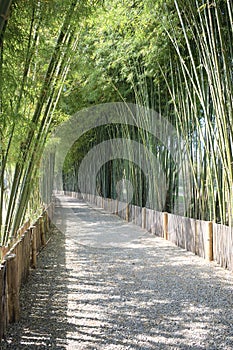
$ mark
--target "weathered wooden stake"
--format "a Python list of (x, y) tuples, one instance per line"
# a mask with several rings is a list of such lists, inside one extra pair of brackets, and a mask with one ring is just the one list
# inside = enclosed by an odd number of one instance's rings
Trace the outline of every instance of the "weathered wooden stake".
[(116, 201), (116, 205), (115, 214), (118, 215), (118, 209), (119, 203), (117, 198)]
[(142, 209), (142, 213), (141, 211), (142, 215), (142, 229), (145, 229), (146, 227), (146, 209), (144, 206)]
[(198, 255), (199, 255), (199, 233), (197, 227), (197, 222), (195, 219), (195, 254)]
[(49, 207), (49, 212), (48, 210), (49, 219), (48, 217), (49, 221), (48, 219), (49, 223), (49, 229), (51, 225), (51, 221), (53, 217), (54, 211), (54, 203), (51, 203)]
[(0, 311), (1, 309), (0, 318), (0, 341), (3, 339), (6, 333), (8, 318), (7, 312), (8, 314), (7, 305), (7, 277), (6, 260), (4, 260), (1, 265), (0, 275), (1, 279), (1, 283), (2, 282), (0, 287), (1, 293), (1, 302)]
[(213, 224), (212, 222), (208, 222), (208, 230), (207, 247), (207, 254), (206, 259), (207, 257), (208, 261), (213, 261)]
[(37, 264), (37, 249), (36, 232), (36, 227), (32, 227), (32, 261), (31, 265), (32, 263), (32, 268), (36, 268)]
[(45, 213), (46, 217), (46, 231), (48, 232), (50, 229), (50, 223), (49, 212), (48, 214), (49, 207)]
[(127, 204), (126, 207), (126, 221), (129, 221), (129, 204)]
[(44, 218), (45, 217), (41, 216), (39, 218), (40, 231), (41, 237), (41, 242), (43, 248), (46, 244), (45, 230), (44, 225)]
[(168, 240), (168, 214), (169, 213), (165, 212), (163, 214), (163, 222), (164, 238), (166, 240)]
[(20, 317), (20, 312), (19, 295), (18, 274), (18, 269), (17, 265), (16, 254), (10, 254), (6, 256), (7, 266), (7, 282), (8, 290), (7, 294), (8, 316), (8, 321), (9, 323), (18, 321)]

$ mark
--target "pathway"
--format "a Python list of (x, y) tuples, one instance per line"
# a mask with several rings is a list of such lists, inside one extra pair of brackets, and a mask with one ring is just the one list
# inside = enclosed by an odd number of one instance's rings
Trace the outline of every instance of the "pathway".
[(31, 349), (120, 350), (193, 349), (198, 350), (205, 349), (233, 349), (233, 295), (233, 274), (218, 267), (213, 263), (208, 263), (191, 253), (187, 252), (160, 238), (152, 235), (132, 224), (124, 222), (119, 218), (100, 209), (89, 206), (85, 203), (69, 197), (60, 197), (56, 217), (56, 224), (60, 230), (54, 229), (53, 238), (40, 256), (39, 268), (32, 272), (29, 280), (21, 294), (21, 300), (23, 300), (21, 321), (9, 328), (7, 342), (3, 342), (1, 349)]

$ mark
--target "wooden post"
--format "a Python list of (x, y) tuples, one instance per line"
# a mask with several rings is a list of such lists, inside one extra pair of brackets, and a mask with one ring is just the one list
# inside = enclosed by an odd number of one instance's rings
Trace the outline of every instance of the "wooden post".
[(208, 261), (213, 261), (213, 224), (212, 222), (208, 222), (208, 230), (207, 247), (207, 252), (206, 257)]
[(116, 199), (116, 207), (115, 214), (118, 215), (118, 208), (119, 202), (118, 204), (118, 199)]
[(129, 205), (127, 202), (126, 209), (126, 220), (128, 223), (129, 219)]
[(53, 220), (55, 212), (55, 203), (53, 198), (53, 202), (51, 204), (52, 211), (51, 214), (51, 220)]
[(35, 227), (31, 227), (32, 231), (32, 259), (31, 264), (32, 268), (36, 268), (37, 264), (37, 248), (36, 233), (36, 229), (38, 229), (34, 226)]
[(39, 218), (40, 231), (41, 237), (41, 242), (43, 248), (46, 244), (45, 232), (44, 223), (44, 218), (45, 217), (41, 216)]
[(195, 220), (195, 255), (199, 255), (199, 236), (197, 226), (197, 220)]
[(168, 240), (168, 214), (169, 213), (165, 212), (163, 214), (163, 222), (164, 238), (166, 240)]
[(10, 254), (6, 256), (7, 266), (7, 284), (8, 292), (7, 291), (8, 320), (10, 322), (16, 322), (19, 320), (20, 316), (19, 292), (18, 277), (18, 276), (16, 254)]
[(131, 203), (131, 222), (134, 223), (135, 221), (135, 208)]
[(48, 232), (50, 228), (50, 223), (49, 212), (48, 214), (49, 207), (45, 213), (46, 217), (46, 231)]
[(31, 260), (30, 262), (31, 256), (31, 229), (29, 228), (25, 234), (24, 243), (24, 251), (25, 267), (25, 271), (24, 280), (25, 282), (29, 274), (30, 270), (30, 266)]
[(21, 235), (20, 241), (18, 241), (14, 249), (14, 253), (16, 254), (17, 272), (17, 277), (18, 283), (19, 289), (21, 284), (21, 279), (23, 272), (24, 267), (24, 263), (22, 251), (22, 237)]
[(146, 209), (144, 206), (142, 209), (142, 229), (145, 229), (146, 227)]
[(51, 202), (47, 208), (46, 212), (47, 216), (47, 230), (51, 229), (50, 228), (50, 218), (52, 218), (52, 214), (53, 208), (52, 209), (52, 204)]
[(7, 300), (7, 277), (6, 260), (4, 260), (1, 265), (0, 271), (1, 283), (1, 297), (0, 316), (0, 341), (5, 337), (6, 333), (8, 319)]

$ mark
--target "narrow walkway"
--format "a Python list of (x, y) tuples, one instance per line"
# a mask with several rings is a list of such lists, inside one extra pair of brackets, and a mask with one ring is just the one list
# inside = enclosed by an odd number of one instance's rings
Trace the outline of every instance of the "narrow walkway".
[(38, 269), (32, 272), (30, 279), (21, 294), (22, 305), (22, 317), (20, 322), (9, 329), (8, 340), (2, 344), (1, 349), (60, 349), (89, 350), (170, 349), (216, 349), (233, 350), (233, 274), (201, 259), (177, 247), (170, 243), (152, 235), (132, 224), (124, 222), (114, 215), (109, 215), (101, 209), (91, 207), (83, 202), (67, 197), (60, 197), (56, 217), (56, 224), (59, 229), (54, 230), (53, 238), (41, 255)]

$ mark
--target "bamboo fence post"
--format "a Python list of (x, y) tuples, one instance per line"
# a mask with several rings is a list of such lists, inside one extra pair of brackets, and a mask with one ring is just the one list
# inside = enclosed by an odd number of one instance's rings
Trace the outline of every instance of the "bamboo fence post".
[(50, 219), (52, 216), (52, 212), (53, 208), (52, 210), (52, 204), (50, 203), (49, 207), (48, 205), (47, 214), (47, 219), (48, 217), (47, 226), (47, 230), (51, 229), (50, 228)]
[(26, 256), (26, 266), (24, 280), (26, 280), (29, 274), (30, 268), (31, 249), (30, 243), (31, 241), (31, 231), (29, 227), (28, 230), (26, 232), (24, 242), (25, 249), (24, 253)]
[(144, 206), (142, 209), (142, 229), (145, 229), (146, 227), (146, 209)]
[(6, 259), (1, 265), (1, 275), (0, 273), (1, 279), (1, 292), (0, 297), (1, 295), (1, 300), (0, 313), (1, 311), (0, 318), (0, 341), (3, 339), (6, 333), (7, 325), (8, 321), (7, 306), (7, 278)]
[(129, 205), (127, 202), (126, 209), (126, 221), (129, 221)]
[(208, 230), (207, 247), (207, 254), (206, 259), (207, 257), (208, 261), (213, 261), (213, 224), (210, 220), (210, 222), (208, 222)]
[(47, 214), (45, 214), (46, 216), (46, 231), (48, 232), (50, 228), (49, 219), (48, 209), (49, 210), (48, 208), (45, 213)]
[(197, 220), (195, 220), (195, 254), (198, 255), (199, 255), (199, 238), (197, 226)]
[(46, 244), (45, 232), (44, 225), (44, 216), (40, 216), (39, 219), (40, 230), (41, 238), (41, 242), (43, 248)]
[(54, 216), (55, 209), (55, 205), (54, 200), (51, 204), (50, 220), (50, 226), (51, 228), (53, 218)]
[(113, 210), (112, 211), (113, 206), (113, 202), (111, 197), (110, 200), (110, 210), (109, 210), (111, 214)]
[(32, 268), (36, 268), (37, 264), (37, 249), (36, 232), (36, 228), (34, 225), (32, 228), (31, 226), (32, 238), (32, 260), (31, 262)]
[(165, 212), (163, 214), (163, 227), (164, 239), (167, 240), (168, 240), (168, 214), (169, 213)]
[(118, 209), (119, 203), (117, 198), (116, 201), (116, 207), (115, 214), (118, 215)]
[(14, 248), (14, 254), (16, 255), (17, 271), (17, 278), (18, 282), (17, 282), (20, 289), (22, 274), (23, 274), (24, 264), (24, 260), (22, 258), (23, 256), (22, 251), (21, 236), (19, 241), (16, 244)]
[(131, 203), (131, 222), (134, 223), (135, 221), (135, 208)]
[(18, 272), (16, 254), (10, 254), (6, 256), (7, 268), (7, 289), (8, 287), (7, 296), (7, 305), (8, 319), (9, 323), (18, 321), (20, 317), (20, 312), (19, 295), (18, 274)]

